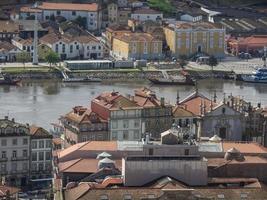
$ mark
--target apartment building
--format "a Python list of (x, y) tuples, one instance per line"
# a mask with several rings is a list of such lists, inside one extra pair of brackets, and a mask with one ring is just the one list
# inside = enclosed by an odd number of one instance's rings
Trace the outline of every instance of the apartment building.
[(0, 179), (5, 181), (8, 185), (15, 186), (26, 186), (29, 180), (30, 148), (29, 143), (30, 145), (30, 131), (28, 126), (18, 123), (13, 119), (9, 120), (7, 116), (6, 118), (0, 120), (0, 142), (1, 146), (0, 151), (1, 154), (0, 161), (1, 168), (0, 173)]
[(68, 113), (61, 118), (61, 122), (64, 127), (64, 135), (65, 141), (64, 145), (65, 147), (70, 146), (74, 144), (87, 141), (98, 140), (109, 140), (107, 119), (106, 121), (97, 114), (93, 112), (89, 109), (81, 106), (77, 106), (72, 109), (72, 111)]
[(131, 15), (131, 19), (134, 19), (140, 21), (149, 21), (147, 20), (155, 21), (159, 21), (163, 19), (163, 14), (162, 12), (151, 9), (145, 8), (139, 8), (141, 9), (136, 9)]
[(112, 91), (114, 92), (105, 92), (99, 95), (99, 96), (92, 100), (91, 104), (91, 108), (93, 112), (97, 113), (100, 117), (108, 121), (109, 127), (109, 134), (110, 140), (134, 140), (136, 141), (141, 140), (142, 129), (142, 125), (141, 114), (142, 108), (133, 101), (125, 97), (118, 92)]
[(30, 143), (31, 155), (31, 160), (30, 158), (31, 164), (30, 177), (33, 181), (37, 179), (41, 180), (44, 179), (48, 179), (52, 177), (52, 135), (44, 129), (33, 125), (33, 126), (30, 127), (31, 145)]
[(206, 22), (192, 23), (194, 22), (175, 22), (175, 24), (170, 24), (164, 28), (165, 35), (167, 44), (168, 45), (173, 56), (178, 57), (182, 55), (191, 56), (202, 53), (206, 54), (213, 55), (220, 58), (224, 57), (225, 53), (225, 29), (221, 26), (217, 24)]

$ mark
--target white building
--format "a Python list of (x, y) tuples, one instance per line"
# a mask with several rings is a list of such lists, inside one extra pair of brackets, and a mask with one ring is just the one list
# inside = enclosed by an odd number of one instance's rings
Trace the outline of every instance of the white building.
[[(44, 2), (38, 6), (38, 18), (40, 18), (43, 20), (48, 20), (52, 17), (50, 16), (58, 17), (56, 16), (61, 16), (67, 19), (68, 20), (73, 20), (77, 18), (78, 16), (87, 18), (86, 19), (86, 26), (88, 30), (95, 31), (99, 30), (101, 26), (102, 13), (97, 3), (86, 4), (70, 3), (56, 3)], [(20, 15), (23, 19), (24, 18), (33, 14), (33, 10), (29, 7), (28, 8), (22, 7), (20, 11)], [(41, 14), (39, 14), (40, 12), (41, 10)]]
[(185, 14), (181, 15), (180, 20), (181, 18), (181, 21), (195, 22), (202, 21), (202, 15), (201, 15), (197, 13), (193, 14)]
[(131, 19), (133, 19), (141, 21), (148, 21), (146, 20), (158, 21), (163, 19), (163, 13), (158, 11), (146, 8), (140, 8), (142, 9), (138, 9), (134, 11), (131, 15)]
[(135, 102), (123, 96), (117, 92), (107, 92), (103, 93), (92, 101), (91, 106), (92, 111), (96, 113), (104, 119), (109, 121), (109, 128), (110, 140), (128, 141), (136, 141), (141, 140), (142, 133), (144, 129), (141, 116), (142, 107), (138, 106)]
[(51, 172), (52, 168), (52, 135), (50, 135), (47, 131), (40, 127), (31, 126), (30, 128), (31, 140), (31, 175), (30, 177), (32, 180), (37, 179), (44, 179), (51, 178), (52, 176)]
[(76, 58), (83, 59), (96, 59), (103, 58), (103, 46), (98, 39), (91, 35), (84, 35), (76, 37), (74, 37), (63, 35), (52, 33), (46, 35), (39, 40), (41, 44), (44, 44), (51, 48), (54, 52), (58, 53), (61, 59), (72, 59)]

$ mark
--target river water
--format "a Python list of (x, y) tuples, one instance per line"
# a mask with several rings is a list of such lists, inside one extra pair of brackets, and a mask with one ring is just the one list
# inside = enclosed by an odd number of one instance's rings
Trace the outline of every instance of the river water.
[[(179, 90), (180, 99), (182, 99), (194, 92), (195, 88), (194, 86), (174, 86), (152, 85), (148, 81), (139, 82), (116, 82), (94, 83), (65, 83), (48, 80), (46, 81), (39, 81), (25, 82), (20, 86), (0, 86), (0, 117), (9, 116), (9, 118), (15, 118), (16, 121), (24, 123), (35, 124), (43, 127), (49, 130), (51, 127), (50, 123), (56, 122), (58, 118), (71, 110), (71, 108), (78, 105), (89, 106), (92, 99), (102, 92), (115, 90), (120, 92), (123, 94), (133, 94), (133, 90), (145, 86), (149, 87), (156, 92), (158, 96), (163, 96), (169, 102), (175, 104), (177, 93)], [(211, 98), (216, 90), (218, 100), (223, 98), (223, 92), (227, 95), (233, 94), (237, 96), (240, 95), (246, 100), (251, 102), (255, 105), (259, 102), (267, 106), (267, 84), (255, 84), (213, 79), (208, 80), (203, 80), (198, 82), (198, 90), (206, 96)]]

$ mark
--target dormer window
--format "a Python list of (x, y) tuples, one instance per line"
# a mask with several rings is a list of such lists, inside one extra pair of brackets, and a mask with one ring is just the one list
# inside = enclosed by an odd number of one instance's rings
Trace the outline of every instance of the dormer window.
[(56, 13), (58, 14), (56, 15), (58, 15), (62, 14), (61, 13), (60, 9), (59, 11), (58, 9)]

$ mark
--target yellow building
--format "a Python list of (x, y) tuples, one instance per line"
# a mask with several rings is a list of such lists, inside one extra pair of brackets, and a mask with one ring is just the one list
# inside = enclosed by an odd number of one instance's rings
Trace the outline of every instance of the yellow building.
[(162, 52), (162, 40), (160, 40), (147, 33), (122, 33), (124, 34), (119, 34), (114, 36), (112, 48), (112, 53), (115, 58), (122, 59), (143, 59), (150, 60), (159, 59), (163, 57)]
[(225, 51), (225, 29), (216, 24), (214, 24), (207, 22), (194, 23), (186, 22), (178, 22), (175, 24), (171, 24), (166, 27), (164, 27), (164, 31), (166, 39), (167, 45), (168, 45), (173, 56), (178, 57), (181, 55), (192, 56), (198, 53), (206, 53), (210, 55), (213, 55), (219, 58), (224, 57)]

